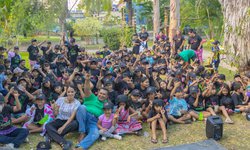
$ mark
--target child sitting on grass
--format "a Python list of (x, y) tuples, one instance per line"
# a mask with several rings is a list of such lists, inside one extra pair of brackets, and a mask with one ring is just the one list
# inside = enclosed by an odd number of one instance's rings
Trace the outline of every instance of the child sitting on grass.
[(40, 94), (36, 99), (35, 104), (30, 108), (26, 110), (26, 115), (30, 118), (28, 122), (25, 123), (23, 127), (29, 129), (29, 133), (33, 133), (42, 132), (41, 135), (45, 135), (43, 134), (47, 131), (45, 131), (45, 127), (46, 123), (47, 123), (53, 120), (54, 118), (53, 112), (51, 106), (47, 105), (45, 100), (45, 96), (44, 94)]
[(100, 130), (99, 131), (100, 135), (102, 136), (101, 139), (101, 140), (105, 141), (108, 138), (114, 138), (120, 140), (123, 138), (119, 135), (115, 134), (112, 133), (116, 130), (117, 126), (117, 123), (118, 115), (112, 113), (113, 105), (112, 103), (108, 102), (106, 104), (105, 102), (103, 106), (104, 114), (100, 116), (99, 117), (98, 123), (97, 125)]
[(163, 132), (163, 136), (162, 143), (166, 143), (168, 142), (167, 133), (167, 113), (164, 108), (164, 102), (160, 99), (156, 99), (153, 101), (153, 105), (149, 113), (149, 115), (147, 121), (150, 125), (152, 133), (151, 142), (155, 144), (158, 142), (157, 139), (156, 134), (156, 130), (157, 128), (161, 128), (162, 132)]

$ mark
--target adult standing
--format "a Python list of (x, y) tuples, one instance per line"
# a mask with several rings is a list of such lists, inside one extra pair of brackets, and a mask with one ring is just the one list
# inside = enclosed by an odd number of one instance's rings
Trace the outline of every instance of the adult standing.
[(177, 29), (176, 34), (173, 38), (173, 43), (174, 49), (175, 51), (173, 52), (177, 53), (179, 51), (177, 50), (182, 51), (183, 50), (184, 42), (185, 44), (185, 39), (180, 30), (178, 30)]
[(31, 41), (31, 45), (29, 46), (27, 50), (29, 54), (29, 56), (30, 68), (34, 68), (33, 67), (37, 62), (36, 63), (37, 56), (39, 52), (38, 45), (37, 44), (37, 40), (36, 39), (32, 39)]
[(186, 49), (191, 49), (195, 51), (196, 54), (198, 59), (199, 59), (200, 63), (204, 62), (203, 61), (202, 54), (203, 54), (202, 39), (193, 29), (190, 29), (188, 33), (189, 34), (188, 43), (188, 48)]
[(73, 144), (69, 141), (65, 141), (64, 137), (67, 133), (75, 131), (78, 129), (78, 124), (76, 120), (74, 120), (76, 113), (77, 109), (80, 105), (80, 102), (76, 99), (74, 97), (76, 92), (74, 88), (70, 85), (67, 89), (67, 97), (62, 97), (58, 99), (57, 100), (52, 106), (56, 119), (45, 126), (46, 132), (47, 135), (49, 139), (51, 139), (57, 143), (61, 146), (63, 150), (69, 150)]
[(141, 41), (140, 52), (144, 52), (143, 51), (148, 48), (147, 42), (149, 38), (149, 36), (148, 32), (147, 32), (145, 27), (144, 26), (141, 28), (141, 32), (139, 34), (139, 40)]
[[(91, 89), (90, 74), (86, 74), (85, 78), (84, 89), (84, 94), (85, 96), (83, 105), (78, 108), (76, 115), (77, 120), (79, 123), (79, 130), (80, 134), (79, 139), (79, 143), (77, 146), (77, 150), (87, 149), (92, 145), (93, 145), (95, 141), (99, 138), (99, 133), (97, 125), (98, 119), (99, 116), (103, 114), (103, 105), (106, 101), (107, 103), (108, 95), (109, 94), (107, 89), (102, 88), (98, 91), (98, 95), (96, 96), (92, 93)], [(83, 90), (79, 89), (82, 94)]]

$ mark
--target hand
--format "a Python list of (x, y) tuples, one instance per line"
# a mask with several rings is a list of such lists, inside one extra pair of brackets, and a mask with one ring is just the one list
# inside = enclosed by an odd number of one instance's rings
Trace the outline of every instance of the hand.
[(155, 117), (155, 119), (160, 119), (161, 117), (162, 116), (158, 113)]
[(82, 90), (83, 85), (81, 84), (77, 84), (77, 88), (80, 90)]
[(180, 81), (173, 84), (175, 85), (173, 86), (177, 87), (181, 86), (181, 82)]
[(19, 99), (18, 98), (20, 94), (18, 92), (14, 92), (13, 95), (15, 98), (15, 99)]
[(156, 95), (158, 98), (162, 98), (162, 94), (159, 92), (157, 92)]
[(79, 68), (75, 68), (74, 70), (74, 74), (75, 73), (79, 72)]
[(57, 132), (59, 133), (57, 134), (61, 134), (63, 132), (64, 128), (63, 126), (59, 128)]
[(105, 132), (109, 129), (104, 128), (100, 129), (104, 132)]
[(11, 93), (15, 92), (14, 91), (14, 87), (13, 87), (8, 91)]
[(26, 91), (26, 88), (22, 86), (20, 86), (20, 90), (24, 92)]
[(129, 116), (128, 115), (127, 122), (129, 123), (131, 121), (131, 117)]
[(119, 116), (119, 114), (117, 113), (114, 114), (114, 119), (117, 119)]
[(165, 111), (164, 108), (161, 110), (161, 114), (164, 115), (165, 115)]

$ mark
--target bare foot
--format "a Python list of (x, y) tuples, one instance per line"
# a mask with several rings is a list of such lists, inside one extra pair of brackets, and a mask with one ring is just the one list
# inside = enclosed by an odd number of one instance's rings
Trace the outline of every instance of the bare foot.
[(84, 133), (81, 133), (78, 138), (78, 143), (79, 143), (84, 139), (85, 135)]

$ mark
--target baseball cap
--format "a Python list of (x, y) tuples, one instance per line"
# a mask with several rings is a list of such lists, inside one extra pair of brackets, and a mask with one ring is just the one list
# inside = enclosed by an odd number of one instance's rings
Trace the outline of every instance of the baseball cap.
[(155, 93), (156, 92), (156, 88), (152, 86), (149, 86), (146, 90), (146, 94)]
[(43, 94), (39, 94), (36, 98), (36, 100), (45, 100), (45, 95)]
[(128, 97), (126, 95), (122, 94), (123, 95), (118, 95), (117, 100), (118, 103), (123, 102), (127, 102), (128, 101)]
[(141, 94), (139, 90), (138, 89), (134, 89), (131, 93), (132, 96), (141, 96)]
[(155, 105), (160, 106), (164, 106), (164, 101), (160, 99), (155, 99), (153, 102), (154, 107)]
[(224, 74), (219, 74), (218, 79), (222, 80), (226, 80), (226, 78)]
[(113, 104), (111, 102), (107, 102), (103, 104), (103, 109), (112, 109), (113, 108)]
[(32, 39), (31, 42), (37, 42), (37, 40), (36, 39)]

